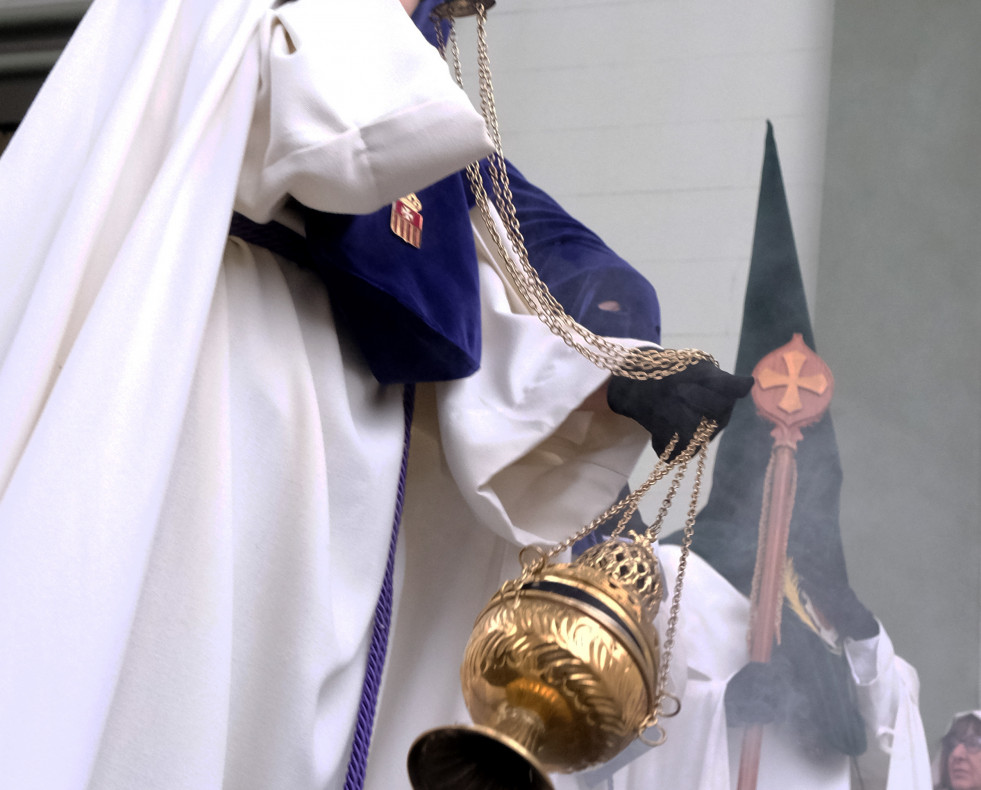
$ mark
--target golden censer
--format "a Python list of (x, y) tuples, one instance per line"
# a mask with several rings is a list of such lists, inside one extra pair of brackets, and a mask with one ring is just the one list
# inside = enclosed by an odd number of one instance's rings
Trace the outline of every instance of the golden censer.
[[(477, 618), (460, 667), (463, 696), (475, 726), (447, 726), (424, 733), (414, 742), (408, 757), (409, 776), (414, 790), (552, 790), (548, 772), (575, 772), (610, 760), (639, 737), (653, 747), (665, 739), (659, 720), (664, 699), (670, 697), (676, 714), (679, 702), (665, 692), (667, 673), (676, 627), (680, 594), (704, 463), (703, 448), (714, 426), (707, 422), (672, 468), (660, 463), (643, 486), (565, 542), (547, 550), (532, 546), (522, 551), (523, 574), (499, 589)], [(690, 458), (697, 452), (698, 464), (663, 650), (654, 623), (663, 599), (662, 578), (652, 546)], [(621, 532), (645, 492), (671, 469), (677, 470), (656, 521), (644, 534)], [(571, 563), (553, 563), (554, 557), (619, 513), (619, 521), (610, 538), (591, 547)], [(652, 728), (660, 731), (656, 742), (644, 735)]]
[[(654, 747), (665, 739), (659, 717), (676, 714), (679, 704), (665, 689), (707, 443), (717, 425), (704, 419), (687, 447), (669, 463), (677, 438), (671, 442), (644, 484), (561, 544), (549, 548), (529, 547), (522, 551), (522, 575), (502, 586), (477, 618), (461, 667), (462, 694), (475, 725), (442, 727), (420, 735), (408, 756), (409, 777), (415, 790), (552, 790), (548, 772), (574, 772), (610, 760), (638, 737)], [(486, 226), (513, 284), (533, 314), (595, 365), (633, 379), (660, 379), (682, 371), (696, 361), (715, 359), (696, 349), (631, 349), (589, 331), (566, 314), (530, 264), (513, 205), (495, 109), (486, 42), (486, 12), (495, 0), (448, 0), (432, 12), (440, 45), (462, 88), (463, 82), (453, 18), (476, 14), (480, 101), (495, 150), (486, 161), (495, 204), (492, 210), (477, 163), (467, 168), (470, 182)], [(663, 647), (653, 624), (663, 599), (661, 573), (652, 547), (690, 461), (699, 456)], [(654, 523), (642, 533), (622, 534), (645, 492), (671, 472), (675, 473)], [(561, 553), (614, 518), (617, 522), (609, 537), (569, 563), (554, 562)], [(674, 702), (670, 715), (661, 710), (666, 697)], [(444, 38), (444, 21), (450, 21), (448, 37)], [(507, 238), (498, 233), (494, 213)], [(658, 733), (654, 741), (645, 734), (652, 730)]]

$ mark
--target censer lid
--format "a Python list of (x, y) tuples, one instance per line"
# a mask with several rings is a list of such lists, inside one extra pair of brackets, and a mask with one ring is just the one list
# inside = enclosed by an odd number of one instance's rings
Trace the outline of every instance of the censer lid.
[(657, 561), (648, 543), (643, 540), (627, 540), (618, 538), (607, 540), (588, 549), (573, 562), (573, 567), (593, 569), (604, 575), (607, 586), (622, 591), (640, 605), (645, 622), (652, 622), (659, 610), (662, 592)]

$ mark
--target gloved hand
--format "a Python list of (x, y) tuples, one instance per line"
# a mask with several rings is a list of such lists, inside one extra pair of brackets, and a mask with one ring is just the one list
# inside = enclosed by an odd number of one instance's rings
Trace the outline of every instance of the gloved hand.
[(670, 457), (675, 459), (690, 442), (702, 418), (706, 417), (716, 422), (720, 431), (728, 422), (736, 401), (748, 394), (753, 384), (753, 377), (737, 376), (723, 371), (709, 361), (700, 360), (681, 372), (659, 380), (636, 380), (614, 375), (610, 380), (607, 390), (607, 401), (611, 410), (635, 420), (651, 433), (653, 448), (660, 457), (675, 433), (679, 434), (679, 440)]
[(749, 726), (783, 721), (787, 717), (793, 693), (792, 670), (789, 660), (777, 649), (768, 663), (752, 662), (747, 664), (728, 681), (724, 698), (728, 726)]
[(843, 565), (831, 560), (820, 560), (816, 552), (809, 556), (795, 557), (795, 566), (800, 577), (800, 586), (818, 610), (841, 636), (859, 640), (873, 637), (879, 634), (879, 624), (869, 609), (862, 604), (848, 582)]
[(833, 600), (832, 609), (829, 616), (841, 636), (857, 640), (867, 639), (878, 635), (880, 630), (878, 622), (870, 610), (861, 603), (850, 586), (844, 590), (838, 591)]

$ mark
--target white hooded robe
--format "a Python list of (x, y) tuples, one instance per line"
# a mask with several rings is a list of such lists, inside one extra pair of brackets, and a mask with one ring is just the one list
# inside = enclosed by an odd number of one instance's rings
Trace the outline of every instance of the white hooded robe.
[[(274, 9), (268, 0), (96, 0), (0, 161), (0, 723), (1, 784), (21, 790), (276, 790), (340, 788), (344, 781), (375, 604), (388, 552), (404, 429), (400, 388), (380, 386), (333, 322), (325, 290), (311, 274), (226, 234), (233, 206), (260, 223), (280, 215), (287, 193), (323, 212), (365, 213), (455, 171), (490, 150), (482, 121), (396, 0), (304, 0)], [(447, 435), (442, 461), (468, 493), (479, 518), (492, 523), (483, 548), (462, 558), (473, 575), (535, 535), (560, 538), (607, 506), (635, 459), (644, 436), (624, 418), (576, 411), (605, 378), (509, 299), (494, 261), (480, 240), (484, 318), (483, 368), (474, 378), (421, 392), (420, 420), (434, 397)], [(536, 490), (572, 491), (561, 519), (541, 527), (511, 524), (508, 513)], [(559, 453), (534, 449), (554, 435)], [(507, 473), (515, 462), (529, 462), (529, 473)]]

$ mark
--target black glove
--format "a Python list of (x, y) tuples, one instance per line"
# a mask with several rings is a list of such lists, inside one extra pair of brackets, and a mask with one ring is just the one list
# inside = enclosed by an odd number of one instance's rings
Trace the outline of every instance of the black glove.
[(880, 630), (878, 622), (871, 611), (862, 604), (858, 599), (852, 588), (848, 587), (846, 591), (842, 591), (835, 598), (834, 611), (829, 616), (841, 636), (859, 640), (867, 639), (877, 636)]
[(785, 656), (777, 649), (769, 663), (751, 662), (747, 664), (728, 681), (724, 698), (728, 726), (749, 726), (784, 721), (787, 717), (794, 693), (792, 677), (792, 667)]
[(821, 614), (825, 616), (841, 637), (847, 637), (857, 640), (870, 638), (879, 635), (879, 625), (871, 611), (862, 604), (848, 582), (843, 569), (836, 568), (837, 563), (814, 561), (806, 557), (795, 558), (795, 566), (799, 574), (801, 587)]
[(658, 380), (636, 380), (614, 375), (608, 384), (607, 399), (609, 407), (616, 413), (632, 418), (652, 434), (652, 448), (660, 456), (676, 432), (680, 437), (671, 455), (671, 459), (677, 457), (689, 443), (703, 417), (714, 420), (720, 431), (728, 422), (736, 401), (748, 394), (753, 384), (753, 378), (748, 376), (736, 376), (721, 370), (709, 361), (701, 359), (683, 371)]

